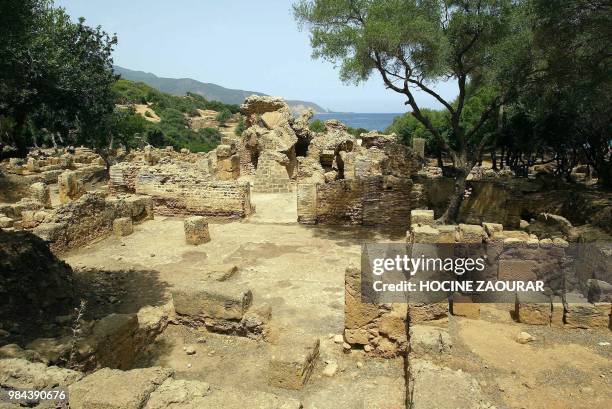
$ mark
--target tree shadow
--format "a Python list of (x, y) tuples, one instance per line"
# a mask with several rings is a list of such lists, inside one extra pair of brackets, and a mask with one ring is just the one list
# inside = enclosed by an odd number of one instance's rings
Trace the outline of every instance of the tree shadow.
[(77, 297), (86, 302), (85, 319), (99, 319), (107, 315), (115, 313), (120, 314), (137, 313), (143, 306), (159, 306), (168, 302), (170, 298), (168, 283), (159, 279), (159, 272), (152, 270), (103, 270), (86, 268), (88, 269), (75, 270), (74, 274)]

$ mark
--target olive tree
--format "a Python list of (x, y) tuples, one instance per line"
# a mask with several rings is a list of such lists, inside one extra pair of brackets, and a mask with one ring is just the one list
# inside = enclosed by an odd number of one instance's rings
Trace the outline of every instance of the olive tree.
[[(456, 169), (455, 188), (447, 209), (437, 222), (446, 223), (455, 220), (464, 194), (467, 175), (481, 156), (487, 144), (488, 133), (480, 132), (482, 128), (528, 79), (532, 66), (530, 49), (532, 38), (526, 5), (519, 1), (502, 0), (302, 0), (294, 4), (294, 14), (300, 26), (309, 28), (314, 57), (328, 60), (340, 65), (340, 76), (343, 81), (358, 83), (366, 80), (374, 73), (379, 73), (386, 88), (404, 96), (411, 113), (432, 135), (439, 145), (451, 158)], [(417, 99), (415, 90), (432, 96), (449, 114), (451, 132), (448, 139), (443, 137)], [(466, 120), (466, 102), (483, 88), (487, 89), (487, 102), (477, 119)], [(456, 86), (456, 98), (447, 99), (435, 90), (435, 83), (439, 81), (454, 82)]]

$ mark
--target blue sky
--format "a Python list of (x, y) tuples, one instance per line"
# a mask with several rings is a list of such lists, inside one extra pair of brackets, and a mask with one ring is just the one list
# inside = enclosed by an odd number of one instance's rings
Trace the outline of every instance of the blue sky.
[[(177, 0), (173, 1), (163, 0), (56, 0), (55, 4), (64, 7), (73, 18), (85, 17), (89, 25), (100, 25), (108, 32), (117, 34), (119, 43), (114, 54), (115, 64), (131, 69), (144, 71), (171, 78), (189, 77), (204, 82), (212, 82), (226, 87), (257, 91), (286, 98), (312, 101), (335, 111), (356, 112), (405, 112), (404, 98), (384, 88), (379, 75), (374, 75), (366, 84), (358, 86), (346, 85), (341, 82), (332, 63), (312, 59), (308, 31), (299, 31), (292, 14), (292, 0)], [(440, 84), (437, 89), (448, 98), (456, 95), (454, 84)], [(431, 97), (419, 93), (417, 101), (428, 107), (438, 107)]]

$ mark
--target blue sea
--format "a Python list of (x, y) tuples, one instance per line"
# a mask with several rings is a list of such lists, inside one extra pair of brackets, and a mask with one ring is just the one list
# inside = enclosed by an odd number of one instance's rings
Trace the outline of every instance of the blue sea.
[(394, 118), (403, 114), (400, 113), (336, 113), (332, 112), (330, 113), (319, 113), (315, 114), (313, 119), (319, 119), (323, 121), (331, 119), (336, 119), (350, 127), (357, 128), (363, 128), (369, 130), (373, 130), (384, 131), (392, 123)]

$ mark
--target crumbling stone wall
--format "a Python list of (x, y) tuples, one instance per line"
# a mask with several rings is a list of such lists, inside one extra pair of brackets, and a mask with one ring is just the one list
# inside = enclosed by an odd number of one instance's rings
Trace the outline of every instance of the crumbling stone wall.
[(59, 207), (48, 214), (44, 221), (34, 227), (32, 232), (50, 243), (50, 247), (54, 252), (61, 253), (73, 248), (82, 246), (100, 237), (106, 236), (112, 232), (114, 219), (122, 217), (129, 217), (135, 222), (153, 218), (153, 207), (151, 198), (144, 196), (124, 196), (106, 199), (102, 193), (88, 193), (77, 200)]
[(195, 215), (225, 217), (246, 217), (252, 213), (250, 198), (250, 186), (247, 182), (224, 181), (202, 181), (192, 175), (177, 173), (168, 173), (151, 169), (143, 169), (137, 176), (135, 193), (150, 195), (154, 200), (157, 213), (167, 215)]
[(377, 226), (381, 225), (407, 228), (409, 224), (410, 212), (411, 207), (410, 203), (412, 183), (410, 180), (395, 180), (391, 183), (383, 175), (364, 179), (338, 180), (324, 184), (298, 184), (298, 219), (301, 223), (310, 224), (339, 224)]
[(152, 166), (137, 162), (128, 162), (111, 166), (110, 173), (109, 190), (113, 195), (122, 192), (130, 192), (140, 194), (150, 195), (155, 203), (157, 213), (167, 215), (196, 215), (226, 217), (245, 217), (252, 213), (250, 198), (250, 186), (246, 182), (214, 180), (211, 176), (197, 169), (177, 163)]

